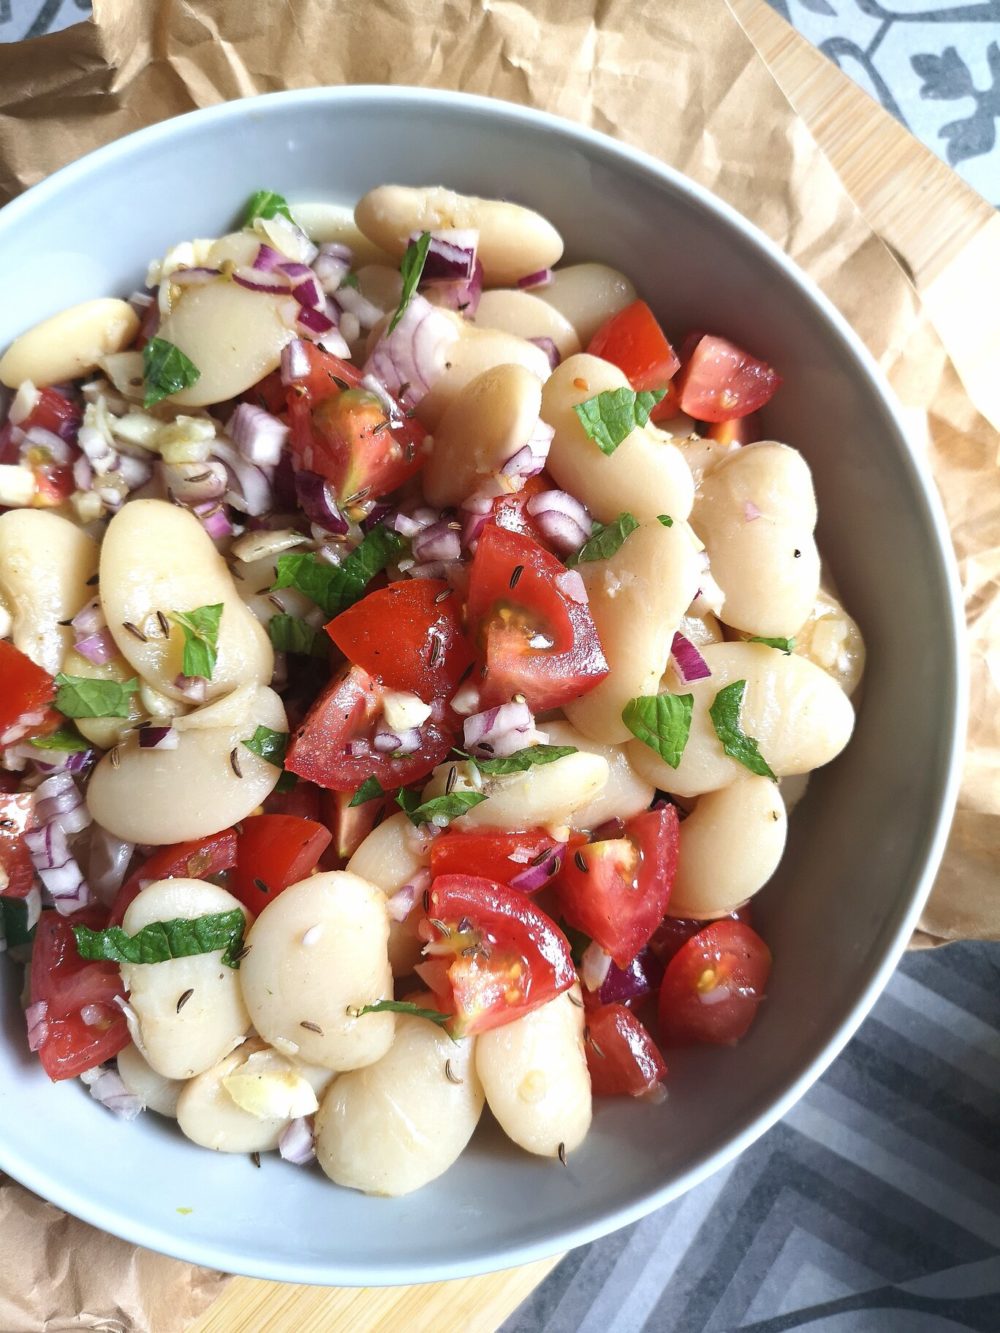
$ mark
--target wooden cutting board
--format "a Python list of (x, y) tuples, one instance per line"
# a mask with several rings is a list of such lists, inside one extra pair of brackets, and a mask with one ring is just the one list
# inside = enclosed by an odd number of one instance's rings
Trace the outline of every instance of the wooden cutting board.
[[(975, 301), (982, 309), (984, 281), (997, 284), (992, 307), (1000, 309), (1000, 264), (982, 265), (977, 260), (986, 247), (999, 244), (1000, 220), (992, 208), (780, 18), (764, 0), (728, 0), (788, 97), (810, 128), (873, 229), (903, 258), (973, 396), (994, 393), (995, 365), (988, 377), (981, 348), (963, 344), (961, 321), (952, 322), (942, 302), (939, 311), (933, 296), (947, 285), (950, 310), (965, 310)], [(470, 1279), (401, 1288), (330, 1289), (237, 1278), (188, 1333), (400, 1333), (493, 1333), (559, 1261), (559, 1255), (524, 1267)], [(967, 303), (956, 286), (968, 291)]]

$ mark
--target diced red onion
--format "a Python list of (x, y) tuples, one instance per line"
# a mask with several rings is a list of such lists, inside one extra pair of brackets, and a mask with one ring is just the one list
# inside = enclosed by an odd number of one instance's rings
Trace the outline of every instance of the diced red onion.
[(411, 538), (440, 521), (440, 513), (423, 505), (411, 513), (399, 512), (393, 518), (391, 524), (392, 529), (404, 537)]
[(92, 466), (85, 455), (81, 454), (73, 462), (73, 478), (76, 489), (82, 491), (91, 490), (94, 474)]
[(289, 386), (307, 378), (310, 372), (311, 363), (306, 345), (301, 339), (294, 339), (284, 346), (281, 355), (281, 380), (283, 385)]
[(278, 418), (260, 407), (253, 404), (244, 402), (239, 405), (228, 422), (227, 431), (240, 454), (249, 462), (259, 466), (275, 466), (279, 462), (289, 434), (289, 427)]
[(109, 630), (105, 629), (77, 640), (74, 645), (74, 650), (95, 665), (103, 665), (112, 659), (117, 653), (117, 647)]
[(745, 521), (751, 522), (757, 519), (761, 516), (761, 510), (751, 501), (748, 500), (744, 502), (744, 509)]
[(349, 523), (339, 509), (332, 487), (328, 481), (317, 473), (306, 471), (296, 471), (295, 476), (295, 489), (299, 505), (308, 518), (326, 532), (338, 535), (347, 535), (349, 531)]
[(514, 753), (528, 745), (534, 729), (534, 718), (526, 703), (516, 703), (512, 702), (474, 714), (466, 718), (463, 725), (463, 740), (467, 750), (479, 750), (490, 756), (503, 757)]
[(11, 425), (18, 426), (30, 416), (41, 396), (41, 392), (31, 381), (25, 380), (20, 385), (10, 404), (7, 419)]
[(148, 483), (153, 473), (153, 462), (122, 453), (119, 457), (119, 463), (118, 470), (129, 491), (137, 490)]
[(41, 709), (21, 714), (16, 722), (0, 733), (0, 747), (5, 747), (32, 734), (46, 719), (46, 710)]
[(412, 538), (412, 554), (418, 563), (429, 561), (453, 561), (461, 558), (461, 539), (459, 531), (452, 527), (448, 521), (442, 519), (418, 531)]
[(651, 950), (645, 947), (624, 970), (612, 961), (605, 978), (599, 989), (599, 999), (602, 1004), (617, 1003), (628, 1005), (658, 990), (665, 968), (663, 963)]
[(440, 307), (457, 311), (470, 320), (474, 317), (478, 308), (483, 288), (483, 266), (477, 255), (470, 278), (450, 282), (435, 281), (422, 285), (423, 291), (431, 303)]
[(550, 284), (553, 276), (551, 268), (544, 268), (525, 276), (517, 280), (516, 286), (523, 290), (542, 286), (546, 286)]
[(28, 1046), (30, 1051), (35, 1052), (39, 1050), (47, 1040), (49, 1031), (47, 1017), (49, 1004), (45, 1001), (38, 1001), (29, 1005), (25, 1011)]
[(44, 428), (34, 425), (29, 427), (25, 434), (21, 449), (22, 458), (31, 447), (44, 448), (51, 456), (51, 461), (60, 464), (69, 464), (72, 460), (72, 455), (68, 443), (58, 435)]
[(298, 323), (305, 329), (318, 336), (328, 335), (337, 328), (335, 322), (325, 312), (307, 305), (302, 305), (298, 314)]
[(79, 832), (90, 825), (92, 818), (80, 792), (71, 774), (64, 772), (52, 775), (40, 784), (35, 791), (35, 814), (41, 825), (56, 825), (61, 833), (68, 836)]
[(193, 506), (192, 511), (200, 520), (207, 534), (215, 541), (232, 535), (234, 530), (223, 505), (216, 501), (209, 501)]
[(283, 264), (282, 269), (291, 282), (291, 294), (300, 305), (307, 309), (326, 312), (326, 294), (320, 286), (312, 270), (308, 266), (299, 264)]
[(332, 243), (326, 243), (320, 246), (320, 251), (313, 263), (313, 272), (325, 292), (332, 295), (338, 289), (350, 270), (353, 257), (348, 247)]
[(397, 732), (388, 729), (376, 731), (373, 740), (374, 749), (381, 753), (389, 753), (399, 751), (410, 752), (419, 748), (421, 740), (420, 733), (417, 728), (408, 728)]
[(569, 569), (557, 576), (555, 582), (558, 589), (573, 602), (580, 604), (587, 604), (589, 600), (587, 590), (581, 575), (576, 569)]
[(268, 512), (273, 506), (272, 490), (268, 478), (259, 467), (249, 462), (232, 446), (217, 438), (211, 445), (212, 454), (224, 462), (238, 486), (238, 490), (232, 487), (226, 492), (226, 501), (242, 512), (257, 516)]
[(599, 991), (606, 979), (612, 964), (611, 955), (603, 950), (596, 942), (591, 941), (584, 952), (581, 960), (580, 977), (585, 988), (590, 992)]
[(179, 733), (172, 726), (152, 726), (141, 727), (139, 734), (139, 749), (173, 750), (177, 749), (179, 744)]
[(586, 507), (575, 497), (562, 490), (550, 490), (531, 495), (526, 506), (527, 513), (536, 519), (540, 531), (560, 555), (566, 555), (579, 551), (591, 535), (593, 524)]
[(99, 825), (95, 824), (92, 829), (89, 846), (88, 874), (87, 879), (95, 895), (103, 904), (110, 906), (123, 882), (134, 851), (134, 844), (117, 838)]
[(540, 420), (537, 421), (527, 442), (504, 463), (501, 469), (501, 474), (507, 476), (531, 477), (542, 471), (545, 466), (554, 431), (552, 427)]
[(671, 653), (674, 659), (678, 673), (684, 683), (711, 677), (711, 670), (698, 650), (685, 636), (678, 632), (674, 636), (671, 647)]
[(206, 702), (208, 681), (202, 677), (193, 677), (180, 674), (173, 681), (174, 687), (190, 702), (198, 704)]
[(277, 295), (288, 292), (289, 288), (287, 277), (279, 271), (268, 271), (259, 269), (255, 267), (238, 267), (232, 274), (232, 280), (238, 285), (249, 290), (266, 294)]
[(280, 270), (285, 261), (285, 256), (274, 248), (262, 242), (259, 247), (253, 265), (254, 269), (269, 272)]
[(357, 318), (362, 329), (371, 329), (385, 315), (384, 311), (362, 295), (358, 289), (348, 286), (338, 288), (335, 297), (336, 302), (342, 310), (350, 312)]
[(412, 878), (387, 900), (386, 906), (390, 917), (397, 922), (406, 921), (418, 899), (431, 885), (431, 871), (422, 867)]
[(91, 1096), (107, 1109), (122, 1119), (130, 1121), (136, 1118), (145, 1108), (145, 1102), (137, 1095), (129, 1091), (117, 1071), (98, 1067), (84, 1072), (80, 1076), (81, 1080), (89, 1089)]
[(530, 865), (510, 880), (510, 886), (526, 893), (536, 892), (547, 884), (558, 872), (561, 866), (564, 849), (563, 845), (552, 848), (541, 863)]
[(228, 474), (225, 465), (218, 461), (209, 460), (205, 462), (183, 463), (159, 463), (160, 475), (169, 496), (185, 505), (203, 504), (217, 500), (224, 494), (228, 481)]
[(316, 339), (317, 345), (326, 351), (345, 360), (351, 360), (351, 350), (349, 345), (340, 329), (335, 327)]
[(299, 1117), (290, 1121), (281, 1131), (278, 1142), (278, 1150), (282, 1159), (294, 1165), (306, 1165), (315, 1158), (313, 1135), (310, 1119), (306, 1117)]
[(370, 753), (371, 747), (366, 739), (359, 738), (348, 742), (345, 748), (346, 753), (351, 757), (358, 758), (367, 757)]
[(359, 525), (363, 533), (367, 533), (385, 520), (392, 510), (392, 506), (385, 501), (373, 503)]
[(374, 375), (407, 408), (415, 406), (443, 372), (448, 349), (458, 338), (459, 332), (450, 318), (420, 295), (415, 293), (394, 331), (380, 337), (364, 367), (364, 373)]
[(64, 915), (69, 914), (91, 901), (90, 891), (77, 863), (69, 852), (66, 836), (57, 823), (50, 823), (41, 828), (25, 831), (23, 838), (42, 883), (54, 900), (57, 911)]
[(128, 302), (140, 317), (155, 305), (155, 298), (150, 293), (139, 290), (134, 290), (128, 298)]
[[(410, 578), (419, 579), (451, 579), (451, 575), (460, 562), (436, 560), (409, 565), (405, 571)], [(403, 563), (401, 562), (399, 570), (403, 571)]]
[[(449, 229), (431, 231), (420, 282), (446, 281), (451, 282), (470, 279), (474, 269), (479, 237), (478, 229)], [(414, 233), (411, 237), (411, 242), (419, 239), (421, 233)]]
[(560, 352), (554, 340), (547, 336), (538, 336), (527, 339), (540, 348), (548, 357), (551, 369), (554, 370), (560, 365), (562, 357)]
[(106, 619), (99, 599), (95, 598), (83, 607), (73, 618), (70, 623), (76, 635), (82, 637), (95, 633), (106, 627)]

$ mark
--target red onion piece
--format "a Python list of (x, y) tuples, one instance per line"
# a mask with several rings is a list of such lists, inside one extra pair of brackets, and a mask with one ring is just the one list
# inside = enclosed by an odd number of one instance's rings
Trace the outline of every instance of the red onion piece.
[(590, 515), (583, 504), (567, 492), (558, 490), (551, 490), (538, 493), (530, 497), (526, 506), (527, 512), (536, 519), (539, 529), (559, 555), (576, 554), (590, 537), (593, 525)]
[(129, 1121), (135, 1119), (145, 1108), (145, 1102), (138, 1096), (127, 1089), (119, 1073), (115, 1070), (98, 1067), (84, 1072), (80, 1075), (81, 1081), (88, 1087), (92, 1097), (120, 1118)]
[(501, 474), (507, 476), (519, 476), (525, 478), (536, 475), (544, 469), (555, 430), (539, 419), (527, 442), (502, 465)]
[(111, 660), (117, 653), (117, 648), (109, 630), (104, 629), (76, 641), (74, 645), (74, 650), (95, 665), (102, 665)]
[(376, 344), (364, 367), (364, 373), (373, 375), (407, 408), (414, 407), (443, 372), (448, 349), (459, 336), (458, 330), (450, 318), (417, 293), (412, 298), (393, 332), (382, 336)]
[(242, 267), (234, 270), (231, 276), (234, 283), (249, 290), (271, 295), (278, 295), (288, 292), (289, 286), (286, 276), (279, 271), (269, 272), (252, 267)]
[(280, 270), (285, 261), (285, 256), (267, 244), (262, 242), (259, 247), (253, 266), (254, 269), (269, 272)]
[(748, 500), (744, 502), (744, 509), (745, 521), (751, 522), (757, 519), (761, 516), (761, 510), (751, 501)]
[[(420, 282), (446, 281), (451, 282), (470, 279), (474, 269), (479, 236), (476, 229), (431, 231)], [(411, 237), (411, 242), (419, 239), (421, 233), (414, 233)]]
[(587, 947), (581, 959), (580, 978), (585, 988), (590, 991), (599, 991), (607, 976), (612, 963), (611, 955), (602, 949), (596, 942), (592, 941)]
[[(517, 280), (516, 286), (521, 290), (550, 285), (553, 276), (551, 268), (544, 268), (525, 276)], [(531, 341), (538, 341), (534, 339)]]
[(335, 302), (344, 311), (351, 313), (356, 317), (361, 328), (366, 330), (375, 326), (386, 312), (362, 295), (358, 289), (347, 286), (338, 289), (335, 296)]
[(453, 561), (461, 558), (461, 539), (459, 531), (452, 527), (448, 521), (442, 519), (418, 531), (412, 538), (412, 554), (418, 563), (429, 561)]
[(358, 738), (347, 743), (345, 750), (348, 755), (355, 758), (363, 758), (370, 754), (371, 747), (368, 741), (363, 738)]
[(223, 495), (228, 483), (228, 475), (225, 465), (221, 462), (209, 460), (203, 463), (160, 463), (159, 468), (160, 477), (169, 496), (183, 505), (192, 505), (215, 501)]
[(275, 466), (280, 461), (283, 449), (289, 434), (289, 427), (278, 418), (260, 407), (249, 403), (240, 403), (225, 428), (240, 454), (249, 462), (259, 466)]
[(134, 844), (117, 838), (95, 823), (90, 837), (87, 879), (95, 895), (103, 904), (110, 906), (126, 875), (134, 850)]
[(391, 523), (393, 530), (405, 537), (412, 538), (422, 531), (439, 522), (440, 518), (439, 512), (422, 505), (410, 513), (401, 511), (396, 514)]
[(630, 963), (624, 970), (612, 961), (605, 978), (599, 989), (599, 999), (602, 1004), (617, 1003), (629, 1005), (658, 989), (665, 970), (665, 965), (647, 946)]
[(71, 774), (67, 772), (53, 774), (35, 789), (35, 814), (41, 825), (54, 825), (66, 836), (78, 833), (91, 824), (92, 818), (80, 792)]
[(226, 501), (242, 512), (258, 516), (273, 508), (272, 490), (268, 478), (260, 468), (250, 463), (232, 446), (218, 439), (212, 441), (211, 452), (225, 463), (236, 484), (226, 492)]
[(41, 828), (24, 832), (23, 838), (42, 883), (54, 899), (57, 911), (65, 916), (91, 901), (90, 891), (77, 863), (69, 852), (66, 836), (57, 823), (50, 823)]
[(328, 335), (336, 329), (336, 323), (323, 311), (304, 304), (298, 312), (298, 322), (304, 329), (319, 336)]
[(557, 576), (555, 582), (558, 589), (573, 602), (580, 604), (587, 604), (589, 600), (587, 589), (582, 577), (576, 569), (569, 569)]
[(176, 750), (179, 744), (179, 734), (172, 726), (147, 726), (141, 728), (139, 732), (139, 749)]
[(374, 736), (373, 743), (375, 750), (381, 753), (391, 753), (397, 751), (410, 752), (419, 748), (421, 740), (420, 731), (416, 728), (409, 728), (397, 732), (387, 729), (377, 731)]
[(547, 336), (536, 336), (528, 340), (536, 345), (548, 355), (551, 370), (555, 370), (560, 365), (562, 357), (560, 352), (554, 340)]
[(93, 484), (93, 469), (85, 455), (81, 454), (73, 463), (73, 478), (76, 489), (82, 491), (89, 491)]
[(192, 511), (200, 520), (207, 534), (215, 541), (232, 535), (234, 530), (223, 506), (217, 501), (209, 501), (201, 504), (194, 505)]
[(474, 317), (478, 308), (483, 288), (483, 268), (478, 256), (474, 262), (472, 274), (469, 278), (452, 281), (429, 281), (421, 284), (421, 291), (433, 305), (446, 309), (454, 310), (470, 320)]
[(142, 459), (122, 453), (119, 457), (118, 472), (130, 491), (137, 490), (148, 483), (153, 473), (153, 465), (148, 459)]
[(32, 425), (25, 433), (21, 448), (21, 454), (22, 460), (29, 450), (34, 447), (46, 450), (50, 456), (46, 461), (62, 464), (70, 464), (73, 459), (69, 444), (58, 435), (44, 428)]
[(678, 673), (684, 683), (710, 677), (711, 673), (710, 668), (695, 646), (678, 631), (674, 636), (671, 647), (671, 653), (676, 664)]
[(467, 750), (480, 752), (486, 757), (504, 757), (514, 753), (532, 743), (534, 732), (534, 718), (526, 703), (515, 703), (511, 702), (467, 717), (463, 725), (463, 740)]
[(316, 473), (307, 471), (296, 471), (295, 476), (295, 489), (299, 505), (311, 522), (316, 524), (326, 532), (345, 536), (349, 531), (349, 523), (339, 509), (332, 487), (326, 479)]
[(340, 330), (336, 327), (316, 339), (317, 345), (334, 355), (344, 360), (351, 360), (351, 350), (349, 345)]
[(38, 1001), (29, 1005), (25, 1011), (25, 1016), (27, 1031), (28, 1049), (33, 1052), (38, 1051), (48, 1038), (48, 1026), (47, 1017), (49, 1004), (45, 1001)]
[(326, 243), (320, 246), (320, 251), (313, 263), (313, 272), (324, 291), (331, 295), (335, 293), (350, 270), (353, 258), (349, 247), (332, 243)]
[(282, 348), (281, 359), (281, 380), (283, 385), (288, 386), (300, 382), (308, 377), (311, 365), (306, 345), (301, 339), (293, 339)]
[(565, 847), (554, 847), (540, 864), (530, 865), (510, 880), (510, 886), (526, 893), (536, 892), (547, 884), (558, 872), (561, 867)]
[(312, 1129), (310, 1119), (306, 1117), (299, 1117), (290, 1121), (280, 1133), (278, 1144), (279, 1153), (282, 1159), (294, 1165), (306, 1165), (314, 1159), (315, 1155)]
[(189, 702), (199, 704), (206, 702), (208, 681), (201, 677), (190, 677), (180, 673), (174, 680), (173, 685)]
[(101, 604), (99, 599), (95, 598), (80, 610), (70, 623), (73, 630), (78, 637), (85, 637), (106, 628), (106, 621)]
[(212, 281), (220, 276), (220, 269), (202, 266), (194, 266), (186, 268), (178, 268), (170, 274), (168, 280), (170, 284), (184, 287), (202, 285)]

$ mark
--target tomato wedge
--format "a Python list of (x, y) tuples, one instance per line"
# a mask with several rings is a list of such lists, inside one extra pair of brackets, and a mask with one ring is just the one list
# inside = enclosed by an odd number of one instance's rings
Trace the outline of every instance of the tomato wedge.
[(434, 879), (430, 890), (427, 917), (434, 938), (428, 948), (429, 955), (448, 958), (447, 979), (451, 989), (454, 1035), (471, 1035), (504, 1025), (540, 1006), (571, 987), (577, 979), (567, 939), (552, 921), (523, 894), (488, 878), (451, 873)]
[(665, 805), (634, 817), (625, 824), (623, 837), (587, 844), (565, 859), (555, 886), (560, 909), (568, 922), (594, 939), (624, 969), (653, 935), (666, 910), (676, 872), (679, 840), (679, 824), (676, 806)]
[(32, 859), (22, 836), (26, 829), (33, 827), (36, 822), (33, 813), (34, 796), (30, 793), (20, 794), (11, 792), (0, 795), (0, 897), (23, 898), (28, 894), (35, 881), (35, 871)]
[(679, 377), (679, 405), (681, 410), (700, 421), (721, 422), (743, 417), (757, 411), (769, 401), (782, 383), (781, 378), (773, 368), (726, 339), (706, 334), (697, 341)]
[(0, 693), (0, 746), (6, 746), (45, 729), (52, 721), (49, 706), (55, 694), (55, 683), (53, 678), (26, 655), (6, 640), (0, 640), (0, 680), (3, 684)]
[(473, 561), (467, 607), (468, 624), (484, 657), (484, 672), (479, 686), (484, 707), (507, 702), (519, 692), (534, 710), (556, 707), (583, 694), (607, 675), (608, 666), (587, 604), (573, 601), (558, 585), (566, 570), (559, 560), (530, 538), (490, 523), (483, 529)]
[(323, 795), (324, 821), (334, 834), (330, 855), (340, 864), (350, 859), (369, 833), (384, 819), (399, 810), (391, 794), (376, 796), (356, 806), (351, 806), (354, 792), (324, 791)]
[[(713, 924), (713, 920), (683, 918), (667, 915), (658, 926), (650, 940), (649, 948), (664, 968), (669, 961), (690, 938), (709, 925)], [(751, 904), (747, 903), (727, 916), (716, 919), (722, 921), (736, 921), (752, 927), (753, 923), (752, 917)]]
[(236, 865), (229, 884), (230, 891), (256, 916), (284, 889), (305, 878), (314, 870), (332, 838), (330, 831), (320, 823), (290, 815), (263, 814), (243, 819), (237, 839)]
[(587, 1005), (585, 1040), (586, 1057), (594, 1096), (641, 1095), (651, 1090), (666, 1076), (667, 1068), (660, 1051), (651, 1035), (634, 1013), (622, 1004), (614, 1003), (596, 1006)]
[(764, 993), (771, 967), (771, 954), (765, 942), (750, 927), (740, 922), (724, 919), (703, 928), (682, 946), (667, 966), (659, 998), (659, 1022), (661, 1035), (666, 1044), (714, 1043), (731, 1045), (743, 1037), (751, 1026)]
[(632, 388), (638, 392), (665, 388), (680, 366), (680, 361), (648, 304), (641, 300), (636, 300), (609, 318), (594, 334), (587, 348), (588, 353), (602, 358), (619, 367), (626, 375)]
[(55, 1081), (73, 1077), (113, 1057), (127, 1045), (130, 1039), (123, 1011), (113, 1002), (126, 994), (117, 964), (81, 960), (72, 931), (74, 923), (101, 930), (107, 923), (107, 909), (92, 905), (65, 917), (52, 910), (43, 911), (37, 925), (30, 970), (31, 1003), (44, 1002), (47, 1006), (45, 1017), (47, 1032), (38, 1053), (47, 1075)]
[(531, 867), (545, 861), (548, 853), (561, 845), (542, 829), (514, 832), (491, 829), (464, 832), (447, 831), (432, 840), (430, 868), (432, 875), (462, 874), (479, 876), (506, 885)]
[(327, 790), (354, 792), (368, 776), (375, 776), (384, 788), (407, 785), (425, 776), (447, 756), (458, 730), (444, 715), (440, 722), (433, 717), (420, 728), (420, 748), (396, 758), (393, 753), (379, 753), (371, 743), (381, 709), (382, 687), (365, 671), (353, 665), (337, 676), (317, 699), (290, 742), (285, 761), (285, 768)]
[(392, 689), (414, 693), (424, 700), (451, 694), (475, 657), (463, 631), (458, 598), (448, 583), (440, 580), (406, 579), (369, 593), (326, 625), (327, 633), (346, 658)]
[(204, 879), (232, 869), (236, 865), (237, 849), (237, 836), (235, 830), (231, 828), (209, 837), (160, 847), (123, 883), (112, 905), (109, 924), (121, 924), (128, 907), (147, 883), (166, 878), (177, 877)]

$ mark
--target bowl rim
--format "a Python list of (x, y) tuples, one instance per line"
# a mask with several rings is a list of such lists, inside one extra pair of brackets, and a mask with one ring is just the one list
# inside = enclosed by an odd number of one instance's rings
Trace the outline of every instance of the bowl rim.
[(727, 223), (804, 295), (843, 343), (876, 391), (903, 445), (904, 459), (920, 486), (947, 593), (949, 618), (936, 632), (949, 635), (953, 675), (935, 705), (950, 730), (942, 795), (932, 826), (923, 838), (926, 851), (910, 902), (881, 959), (833, 1036), (809, 1064), (778, 1089), (744, 1129), (715, 1151), (708, 1150), (668, 1183), (653, 1184), (638, 1197), (591, 1220), (568, 1224), (550, 1238), (493, 1248), (474, 1259), (442, 1259), (430, 1268), (404, 1263), (347, 1269), (335, 1261), (248, 1260), (224, 1243), (191, 1238), (167, 1226), (125, 1217), (69, 1187), (37, 1164), (9, 1160), (0, 1140), (0, 1168), (44, 1198), (105, 1232), (175, 1258), (236, 1274), (285, 1282), (344, 1286), (413, 1284), (467, 1277), (533, 1262), (584, 1244), (630, 1224), (674, 1200), (730, 1162), (783, 1117), (838, 1056), (864, 1020), (893, 973), (930, 892), (945, 849), (960, 785), (968, 709), (968, 682), (961, 649), (966, 628), (961, 589), (945, 512), (926, 458), (916, 446), (879, 364), (834, 304), (767, 234), (704, 186), (652, 154), (567, 118), (492, 97), (418, 86), (357, 84), (277, 91), (197, 109), (131, 132), (82, 156), (31, 187), (0, 209), (0, 232), (98, 168), (141, 152), (171, 139), (238, 118), (268, 113), (272, 108), (421, 103), (444, 110), (474, 112), (511, 125), (549, 131), (593, 153), (621, 159)]

